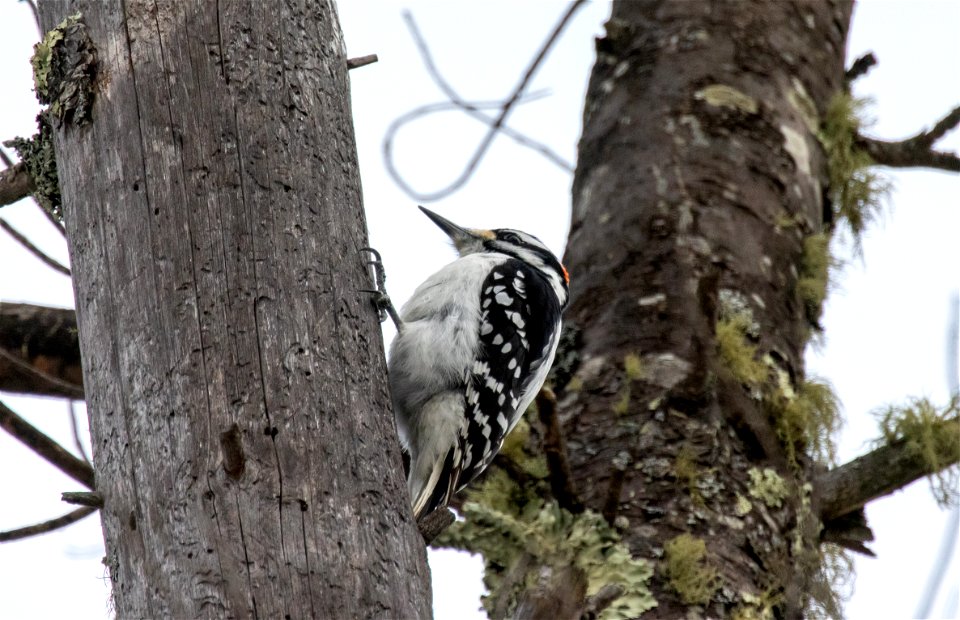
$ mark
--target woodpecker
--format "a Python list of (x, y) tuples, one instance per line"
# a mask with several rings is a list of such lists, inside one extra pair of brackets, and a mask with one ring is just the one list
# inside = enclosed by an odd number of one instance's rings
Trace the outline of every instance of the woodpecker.
[(460, 256), (424, 281), (401, 310), (397, 335), (390, 348), (388, 368), (398, 434), (409, 457), (408, 487), (416, 519), (444, 505), (488, 466), (541, 387), (552, 364), (561, 332), (561, 314), (568, 301), (568, 273), (552, 252), (535, 236), (512, 229), (483, 230), (462, 228), (430, 210), (419, 207), (452, 241)]

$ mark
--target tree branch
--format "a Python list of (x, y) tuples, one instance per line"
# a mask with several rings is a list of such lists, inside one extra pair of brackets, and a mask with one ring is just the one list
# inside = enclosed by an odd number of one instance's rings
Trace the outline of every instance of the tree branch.
[(543, 447), (550, 475), (551, 490), (560, 507), (572, 513), (578, 513), (583, 511), (583, 505), (573, 486), (571, 472), (565, 443), (556, 411), (556, 396), (550, 388), (542, 388), (537, 396), (536, 401), (540, 420), (545, 428)]
[[(819, 491), (821, 520), (827, 522), (857, 510), (873, 500), (891, 493), (922, 477), (935, 473), (928, 460), (916, 450), (909, 447), (906, 441), (900, 440), (883, 446), (850, 462), (826, 472), (819, 479), (815, 487)], [(960, 417), (938, 422), (932, 434), (936, 438), (935, 447), (937, 462), (944, 468), (960, 463)]]
[[(41, 199), (37, 194), (33, 194), (34, 203), (48, 220), (57, 230), (62, 236), (66, 237), (64, 226), (53, 214), (53, 210), (41, 203)], [(0, 159), (9, 170), (16, 165), (13, 161), (1, 147), (0, 150)], [(30, 192), (32, 193), (35, 189), (33, 181), (28, 172), (26, 172), (27, 177), (30, 177)], [(0, 206), (2, 206), (3, 202), (0, 202)]]
[(960, 106), (958, 106), (937, 123), (933, 128), (902, 141), (885, 141), (858, 135), (856, 144), (870, 155), (877, 164), (893, 167), (920, 167), (938, 169), (960, 173), (960, 156), (954, 153), (932, 150), (932, 145), (960, 123)]
[(82, 441), (75, 404), (73, 400), (69, 400), (68, 403), (69, 418), (75, 447), (82, 458), (86, 463), (90, 464), (91, 460), (87, 454)]
[(350, 70), (378, 62), (378, 57), (375, 53), (355, 58), (349, 58), (347, 61), (347, 69)]
[(91, 507), (100, 508), (104, 506), (103, 498), (98, 492), (63, 492), (61, 496), (62, 501), (70, 504), (87, 506)]
[(96, 507), (82, 507), (60, 517), (30, 526), (8, 531), (0, 532), (0, 543), (8, 542), (42, 534), (62, 528), (72, 524), (84, 518), (97, 511)]
[(45, 253), (37, 247), (24, 235), (18, 231), (4, 219), (0, 218), (0, 227), (18, 242), (22, 246), (48, 266), (64, 275), (71, 277), (71, 270)]
[(89, 464), (74, 456), (58, 444), (29, 423), (0, 401), (0, 427), (24, 445), (68, 476), (92, 490), (94, 489), (94, 470)]
[(23, 304), (5, 303), (0, 305), (0, 391), (67, 397), (80, 400), (84, 398), (76, 316), (74, 310)]
[[(477, 104), (466, 104), (439, 75), (434, 66), (427, 50), (409, 15), (405, 16), (427, 66), (439, 87), (445, 92), (451, 101), (438, 105), (460, 108), (488, 125), (488, 131), (457, 178), (442, 189), (427, 193), (416, 192), (397, 171), (393, 162), (392, 143), (394, 135), (401, 125), (411, 120), (411, 116), (422, 115), (425, 108), (421, 108), (394, 121), (388, 131), (383, 143), (383, 152), (388, 173), (404, 192), (420, 201), (435, 201), (449, 195), (463, 186), (471, 177), (498, 133), (511, 133), (505, 123), (513, 107), (524, 98), (524, 91), (561, 33), (578, 9), (584, 4), (585, 0), (574, 0), (541, 47), (537, 55), (527, 68), (519, 83), (508, 97), (496, 106), (501, 110), (494, 120), (476, 112), (483, 105)], [(535, 143), (524, 136), (523, 143), (544, 153), (550, 152), (547, 147)], [(558, 156), (554, 161), (561, 161)]]
[(30, 195), (35, 189), (33, 178), (27, 171), (24, 163), (20, 162), (10, 167), (0, 171), (0, 207), (8, 205), (18, 201)]
[(425, 545), (429, 546), (433, 540), (456, 520), (455, 514), (449, 508), (440, 508), (419, 519), (417, 526), (424, 540)]
[(863, 76), (868, 72), (877, 64), (877, 60), (875, 56), (872, 52), (869, 52), (858, 58), (849, 69), (845, 72), (845, 79), (848, 84)]

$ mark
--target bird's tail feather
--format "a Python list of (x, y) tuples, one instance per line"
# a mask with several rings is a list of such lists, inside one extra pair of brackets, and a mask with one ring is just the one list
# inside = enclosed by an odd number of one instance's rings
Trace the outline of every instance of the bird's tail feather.
[[(436, 461), (430, 471), (430, 475), (424, 480), (415, 480), (412, 476), (409, 482), (414, 514), (417, 520), (441, 506), (445, 506), (456, 490), (460, 472), (461, 455), (460, 446), (456, 445), (449, 450), (445, 459)], [(412, 474), (417, 469), (411, 469)]]

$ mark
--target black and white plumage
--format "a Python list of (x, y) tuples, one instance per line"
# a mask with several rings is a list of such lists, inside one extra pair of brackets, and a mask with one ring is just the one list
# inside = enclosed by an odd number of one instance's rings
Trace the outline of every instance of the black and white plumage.
[(389, 352), (389, 376), (399, 436), (410, 457), (408, 485), (416, 518), (446, 504), (453, 494), (465, 486), (488, 466), (541, 387), (553, 362), (561, 327), (561, 313), (568, 300), (568, 276), (558, 260), (537, 237), (511, 229), (479, 230), (462, 228), (422, 207), (425, 214), (450, 236), (461, 256), (420, 284), (401, 312), (402, 324)]

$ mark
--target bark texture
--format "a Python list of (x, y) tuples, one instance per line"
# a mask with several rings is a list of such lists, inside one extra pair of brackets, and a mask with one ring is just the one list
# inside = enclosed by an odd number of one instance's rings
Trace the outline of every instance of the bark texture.
[(40, 4), (45, 29), (78, 11), (97, 52), (91, 124), (65, 116), (55, 136), (74, 280), (79, 331), (106, 545), (117, 615), (123, 618), (254, 617), (430, 617), (430, 598), (423, 545), (409, 512), (385, 379), (384, 353), (375, 313), (364, 293), (367, 275), (356, 251), (366, 243), (343, 42), (332, 2), (206, 3), (89, 0)]
[[(795, 389), (804, 376), (802, 354), (811, 326), (798, 288), (805, 237), (822, 231), (827, 179), (825, 159), (815, 133), (830, 97), (843, 87), (845, 38), (851, 9), (848, 2), (723, 3), (651, 0), (615, 2), (605, 36), (597, 40), (598, 58), (589, 84), (573, 196), (572, 226), (565, 262), (570, 272), (572, 301), (566, 320), (580, 330), (579, 365), (571, 383), (556, 387), (575, 483), (588, 507), (598, 512), (611, 502), (607, 489), (616, 484), (615, 511), (633, 554), (656, 563), (650, 584), (659, 605), (643, 617), (684, 618), (698, 605), (714, 618), (765, 606), (781, 618), (801, 615), (805, 574), (816, 568), (804, 554), (816, 555), (816, 527), (807, 527), (808, 498), (803, 489), (810, 470), (802, 442), (797, 443), (799, 472), (757, 385), (750, 388), (718, 357), (717, 320), (734, 315), (747, 318), (743, 337), (771, 374)], [(687, 591), (670, 558), (685, 534), (706, 542), (706, 555), (697, 564), (702, 592)], [(759, 475), (786, 493), (764, 496), (751, 477)]]

